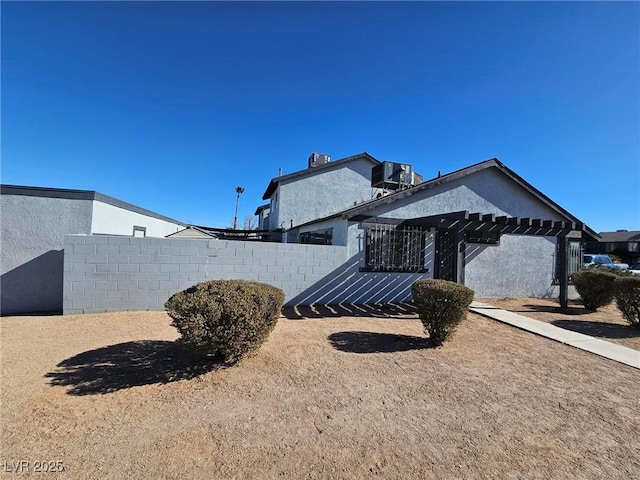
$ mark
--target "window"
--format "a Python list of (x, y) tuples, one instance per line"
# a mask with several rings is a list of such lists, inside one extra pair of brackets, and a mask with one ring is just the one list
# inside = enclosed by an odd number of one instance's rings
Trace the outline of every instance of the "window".
[(365, 256), (365, 267), (360, 271), (393, 272), (422, 273), (429, 272), (425, 265), (427, 236), (430, 235), (429, 231), (421, 227), (412, 227), (398, 228), (393, 225), (384, 225), (380, 224), (367, 228), (365, 232), (366, 241)]
[(331, 245), (332, 245), (332, 228), (329, 229), (309, 232), (305, 232), (300, 234), (300, 243), (305, 244)]
[(135, 226), (134, 224), (133, 229), (133, 236), (136, 237), (146, 237), (146, 227), (140, 226)]
[(494, 245), (499, 245), (500, 241), (500, 235), (498, 232), (480, 231), (465, 231), (464, 237), (467, 243), (485, 244)]

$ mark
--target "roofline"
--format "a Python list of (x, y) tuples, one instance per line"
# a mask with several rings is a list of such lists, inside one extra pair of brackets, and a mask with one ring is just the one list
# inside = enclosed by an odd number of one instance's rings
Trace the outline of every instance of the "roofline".
[[(299, 225), (294, 225), (293, 229), (304, 227), (336, 218), (340, 217), (342, 216), (342, 212), (338, 212), (330, 215), (309, 221), (306, 222)], [(291, 231), (292, 228), (287, 229)]]
[(5, 195), (16, 195), (40, 197), (69, 199), (90, 200), (95, 200), (96, 191), (58, 188), (28, 186), (5, 184), (0, 184), (0, 194)]
[(269, 209), (270, 209), (270, 203), (266, 203), (268, 204), (264, 204), (257, 207), (255, 213), (254, 211), (254, 215), (258, 215), (263, 211)]
[[(380, 206), (389, 204), (418, 192), (432, 188), (467, 176), (490, 168), (497, 168), (526, 190), (559, 214), (567, 218), (576, 223), (584, 223), (548, 197), (506, 166), (496, 158), (492, 158), (438, 177), (433, 178), (411, 188), (397, 192), (381, 198), (372, 200), (340, 212), (344, 219), (348, 219), (367, 211)], [(592, 229), (585, 225), (585, 231), (591, 236), (596, 239), (600, 238), (598, 234)]]
[(370, 160), (376, 165), (382, 163), (366, 152), (362, 152), (354, 155), (326, 163), (315, 167), (303, 169), (289, 174), (272, 178), (263, 195), (261, 200), (266, 200), (270, 198), (280, 182), (303, 176), (307, 174), (314, 174), (319, 171), (330, 168), (338, 164), (345, 163), (356, 159), (363, 158)]
[(621, 243), (636, 242), (640, 240), (640, 230), (626, 230), (622, 231), (604, 232), (599, 232), (600, 237), (602, 242), (611, 243)]
[(168, 222), (177, 224), (183, 226), (187, 225), (185, 223), (135, 205), (95, 191), (44, 187), (24, 186), (17, 185), (1, 184), (0, 189), (0, 195), (16, 195), (37, 197), (82, 200), (98, 201), (120, 208)]
[(212, 238), (218, 238), (210, 232), (208, 232), (194, 225), (186, 225), (184, 229), (177, 232), (174, 232), (170, 234), (165, 236), (165, 238), (167, 238), (175, 235), (188, 229), (192, 229), (204, 234), (205, 235)]

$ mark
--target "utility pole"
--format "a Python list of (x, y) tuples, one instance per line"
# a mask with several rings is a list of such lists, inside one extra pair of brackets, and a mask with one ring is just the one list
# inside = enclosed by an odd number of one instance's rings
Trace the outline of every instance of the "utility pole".
[(237, 195), (236, 196), (236, 202), (234, 220), (233, 225), (233, 229), (236, 230), (237, 228), (237, 218), (239, 201), (240, 195), (244, 192), (244, 188), (240, 186), (237, 186), (235, 190)]

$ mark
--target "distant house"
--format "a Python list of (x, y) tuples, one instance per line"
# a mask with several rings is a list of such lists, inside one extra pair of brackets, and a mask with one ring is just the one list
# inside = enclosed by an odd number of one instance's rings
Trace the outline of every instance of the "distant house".
[(379, 161), (364, 153), (335, 162), (331, 162), (272, 179), (263, 197), (271, 200), (270, 226), (285, 226), (287, 242), (348, 246), (349, 263), (337, 274), (339, 286), (331, 296), (333, 303), (356, 301), (364, 296), (384, 301), (384, 293), (377, 296), (366, 293), (367, 280), (384, 275), (395, 287), (392, 298), (398, 298), (398, 289), (403, 289), (405, 299), (410, 297), (410, 284), (418, 278), (440, 278), (463, 283), (476, 291), (478, 297), (531, 296), (548, 296), (557, 294), (557, 284), (565, 269), (576, 270), (581, 261), (581, 249), (585, 241), (599, 239), (595, 232), (495, 158), (424, 182), (417, 175), (407, 184), (380, 191), (376, 177), (382, 169)]
[(632, 264), (640, 262), (640, 231), (619, 230), (614, 232), (600, 232), (601, 241), (597, 242), (587, 242), (585, 250), (589, 253), (616, 254), (624, 263)]
[(192, 239), (200, 239), (219, 238), (216, 234), (209, 229), (193, 225), (189, 225), (179, 231), (168, 234), (165, 238), (172, 238), (179, 239), (177, 238)]
[[(183, 224), (178, 221), (94, 191), (34, 187), (10, 185), (1, 185), (0, 190), (0, 207), (2, 212), (0, 225), (1, 239), (1, 269), (0, 288), (1, 292), (0, 313), (4, 315), (29, 312), (63, 311), (63, 257), (64, 236), (68, 234), (99, 235), (116, 235), (140, 237), (163, 237), (182, 228)], [(109, 249), (106, 244), (103, 248), (84, 252), (81, 247), (65, 254), (82, 256), (88, 263), (101, 261), (109, 255)], [(74, 272), (73, 281), (78, 281), (84, 272)], [(67, 276), (64, 281), (71, 281), (71, 277)]]
[(258, 224), (257, 228), (260, 230), (269, 230), (269, 221), (270, 203), (259, 206), (253, 214), (258, 217)]
[(335, 161), (325, 155), (313, 154), (308, 161), (308, 168), (271, 179), (262, 198), (269, 201), (268, 225), (270, 230), (289, 229), (339, 211), (371, 198), (371, 168), (381, 162), (366, 153), (362, 153)]

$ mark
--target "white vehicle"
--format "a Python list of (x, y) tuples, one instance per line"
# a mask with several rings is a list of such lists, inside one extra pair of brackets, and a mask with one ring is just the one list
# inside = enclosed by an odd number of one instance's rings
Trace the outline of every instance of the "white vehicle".
[(585, 254), (583, 257), (583, 266), (588, 267), (598, 265), (605, 267), (618, 269), (625, 270), (629, 269), (629, 265), (623, 263), (617, 264), (613, 262), (611, 258), (607, 255), (601, 254)]
[(629, 269), (629, 271), (636, 275), (640, 276), (640, 262), (638, 262), (636, 263), (631, 265)]

